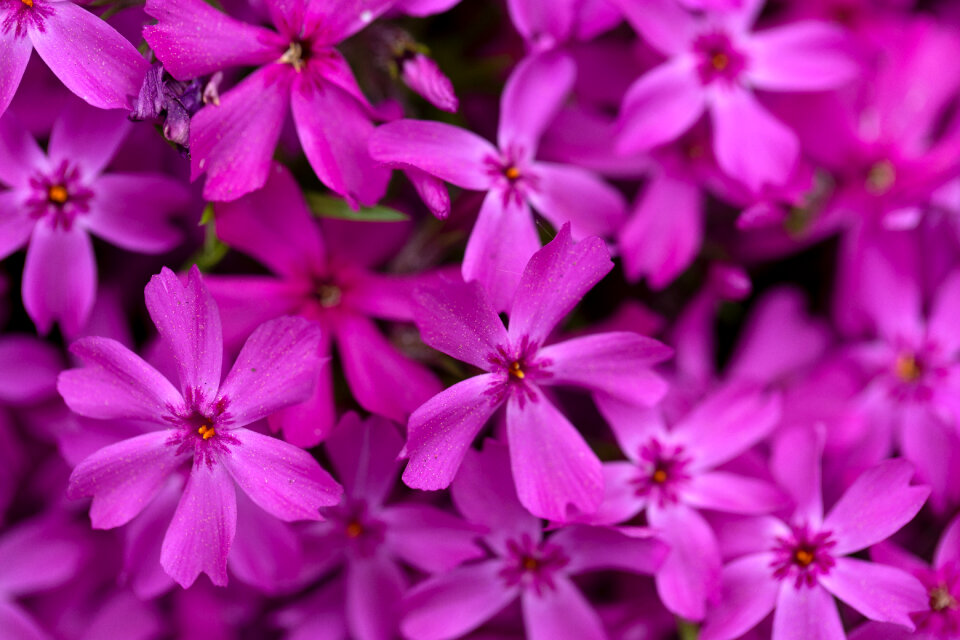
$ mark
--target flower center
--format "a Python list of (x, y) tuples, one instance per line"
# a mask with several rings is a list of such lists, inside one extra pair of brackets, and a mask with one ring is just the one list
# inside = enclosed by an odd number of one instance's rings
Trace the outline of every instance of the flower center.
[(867, 175), (865, 187), (868, 192), (877, 196), (886, 194), (893, 186), (896, 180), (896, 170), (892, 163), (888, 160), (882, 160), (871, 166)]
[(791, 578), (795, 580), (795, 588), (799, 589), (804, 585), (811, 587), (816, 584), (818, 576), (827, 574), (835, 564), (831, 549), (837, 544), (829, 531), (811, 532), (807, 526), (802, 526), (792, 526), (789, 534), (778, 539), (773, 549), (774, 558), (771, 564), (774, 577), (780, 580)]
[(36, 220), (44, 219), (55, 228), (59, 227), (67, 230), (71, 228), (77, 216), (85, 214), (89, 211), (93, 192), (84, 185), (79, 168), (63, 162), (53, 172), (38, 174), (29, 180), (30, 194), (25, 203), (30, 216)]
[(331, 308), (339, 305), (342, 298), (342, 289), (335, 284), (325, 283), (317, 286), (315, 295), (321, 306), (325, 308)]
[(295, 41), (291, 42), (289, 47), (281, 57), (279, 61), (285, 64), (290, 64), (297, 72), (301, 71), (305, 63), (305, 58), (303, 46), (300, 42)]
[(521, 362), (517, 361), (513, 361), (509, 368), (509, 375), (516, 378), (521, 380), (525, 378), (525, 374), (522, 368)]
[(922, 376), (922, 369), (920, 364), (915, 355), (911, 353), (904, 353), (897, 357), (894, 364), (894, 371), (897, 377), (904, 382), (911, 383), (916, 381)]
[(797, 548), (794, 552), (793, 559), (795, 564), (803, 568), (805, 568), (812, 564), (815, 559), (815, 555), (813, 550), (806, 548)]
[(737, 81), (747, 66), (747, 58), (735, 48), (729, 36), (721, 31), (701, 34), (694, 42), (693, 48), (698, 58), (697, 70), (703, 84), (710, 84), (717, 80), (721, 80), (732, 83)]
[(654, 472), (652, 476), (652, 480), (658, 484), (664, 484), (668, 479), (668, 475), (666, 470), (662, 468), (657, 468)]
[(948, 588), (944, 585), (940, 585), (930, 591), (929, 598), (929, 606), (934, 611), (956, 610), (960, 605), (957, 600), (950, 592)]
[(662, 506), (679, 501), (679, 492), (690, 476), (686, 469), (691, 460), (682, 446), (665, 444), (654, 438), (641, 448), (638, 474), (631, 482), (638, 496), (654, 499)]
[(348, 538), (353, 539), (359, 538), (364, 532), (364, 528), (362, 524), (355, 520), (348, 523), (345, 529), (345, 532)]
[(339, 505), (321, 508), (319, 513), (334, 526), (334, 530), (342, 535), (341, 542), (350, 553), (362, 557), (369, 557), (375, 554), (385, 538), (386, 524), (372, 513), (366, 501), (359, 499), (349, 499)]
[(710, 62), (714, 69), (719, 72), (726, 70), (730, 63), (730, 58), (724, 51), (717, 51), (712, 54), (710, 58)]
[(207, 425), (203, 425), (198, 428), (197, 434), (201, 436), (204, 441), (208, 440), (214, 437), (216, 434), (215, 430), (211, 427)]
[(508, 554), (505, 565), (499, 574), (509, 586), (519, 585), (535, 591), (540, 595), (545, 590), (554, 589), (554, 574), (569, 563), (569, 559), (561, 548), (549, 542), (535, 542), (527, 533), (520, 538), (506, 541)]
[(33, 7), (33, 0), (21, 0), (22, 4), (26, 5), (28, 7)]
[(65, 204), (69, 198), (69, 194), (65, 186), (61, 184), (54, 184), (48, 187), (47, 196), (49, 202), (61, 205)]
[(517, 181), (521, 175), (520, 170), (516, 166), (510, 165), (504, 169), (503, 173), (506, 178), (512, 182)]

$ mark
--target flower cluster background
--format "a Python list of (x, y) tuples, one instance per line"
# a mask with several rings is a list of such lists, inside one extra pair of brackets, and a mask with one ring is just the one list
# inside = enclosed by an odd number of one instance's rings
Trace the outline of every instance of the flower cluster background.
[(950, 0), (67, 0), (0, 0), (0, 640), (844, 640), (960, 640), (960, 3)]

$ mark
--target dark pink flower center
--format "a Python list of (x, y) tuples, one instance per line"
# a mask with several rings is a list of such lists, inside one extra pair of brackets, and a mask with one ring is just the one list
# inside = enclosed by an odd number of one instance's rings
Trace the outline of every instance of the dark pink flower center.
[(890, 396), (896, 400), (923, 402), (929, 401), (933, 396), (936, 388), (950, 375), (950, 367), (937, 345), (928, 342), (917, 349), (904, 346), (895, 348), (896, 354), (891, 363), (889, 372), (886, 378)]
[(43, 0), (0, 0), (2, 6), (6, 14), (0, 24), (0, 29), (5, 34), (9, 34), (12, 29), (16, 38), (26, 37), (27, 27), (31, 26), (41, 33), (45, 31), (44, 19), (54, 14), (54, 8)]
[(532, 172), (523, 150), (517, 146), (511, 146), (502, 152), (501, 157), (489, 156), (485, 159), (486, 171), (492, 180), (492, 188), (497, 190), (502, 194), (505, 208), (510, 203), (518, 206), (526, 200), (530, 191), (538, 189), (538, 179)]
[(937, 569), (921, 571), (916, 577), (922, 582), (928, 593), (929, 610), (912, 615), (918, 631), (936, 637), (950, 638), (960, 636), (960, 566), (952, 561)]
[(771, 565), (774, 577), (780, 580), (793, 579), (797, 590), (805, 585), (811, 587), (816, 584), (818, 576), (828, 574), (835, 563), (831, 550), (837, 545), (830, 531), (813, 532), (805, 525), (801, 526), (792, 526), (789, 534), (778, 539), (773, 549), (774, 559)]
[(639, 452), (641, 460), (637, 475), (632, 481), (637, 495), (654, 500), (661, 506), (676, 503), (679, 498), (679, 491), (691, 477), (688, 467), (692, 459), (686, 454), (683, 445), (673, 445), (662, 443), (654, 437)]
[(697, 68), (699, 76), (703, 84), (707, 85), (719, 80), (731, 83), (737, 82), (747, 65), (747, 58), (734, 47), (728, 35), (719, 31), (701, 34), (694, 42), (693, 49), (697, 56)]
[(551, 375), (548, 368), (552, 362), (548, 359), (537, 357), (538, 345), (532, 342), (525, 336), (516, 347), (502, 345), (497, 347), (497, 351), (488, 357), (492, 373), (500, 374), (488, 393), (499, 396), (509, 392), (521, 394), (521, 401), (534, 398), (529, 385), (539, 379), (549, 378)]
[(194, 466), (199, 467), (202, 463), (212, 468), (222, 455), (229, 455), (230, 447), (240, 445), (239, 440), (232, 435), (228, 426), (231, 421), (226, 411), (226, 400), (222, 399), (211, 406), (206, 406), (199, 394), (188, 393), (187, 405), (164, 418), (175, 426), (166, 444), (170, 446), (177, 446), (176, 455), (192, 452), (194, 457)]
[(384, 540), (386, 527), (385, 523), (372, 515), (366, 501), (359, 499), (352, 499), (333, 507), (321, 508), (321, 514), (333, 525), (335, 535), (339, 536), (341, 541), (347, 549), (362, 557), (371, 557)]
[(547, 542), (535, 543), (529, 535), (525, 534), (518, 540), (508, 540), (507, 545), (508, 555), (506, 564), (499, 574), (509, 587), (519, 585), (523, 588), (533, 590), (539, 595), (545, 591), (554, 589), (554, 575), (569, 563), (569, 559), (561, 547)]
[(64, 161), (53, 173), (38, 174), (29, 180), (31, 192), (25, 203), (30, 216), (36, 220), (45, 219), (53, 226), (69, 230), (78, 216), (88, 213), (93, 193), (83, 182), (79, 168)]

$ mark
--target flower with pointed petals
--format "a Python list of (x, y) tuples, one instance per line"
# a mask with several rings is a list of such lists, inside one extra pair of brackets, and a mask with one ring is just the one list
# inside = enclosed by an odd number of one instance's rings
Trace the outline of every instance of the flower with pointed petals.
[(204, 571), (216, 585), (225, 585), (227, 557), (236, 532), (237, 516), (236, 485), (259, 507), (281, 520), (320, 520), (319, 507), (336, 504), (343, 490), (306, 451), (242, 427), (306, 398), (317, 375), (320, 328), (304, 319), (286, 317), (263, 323), (249, 338), (229, 373), (221, 384), (222, 338), (219, 311), (194, 266), (185, 285), (166, 267), (146, 286), (146, 302), (150, 315), (175, 358), (181, 389), (132, 352), (112, 339), (89, 337), (75, 341), (70, 350), (89, 366), (62, 372), (57, 388), (72, 411), (91, 418), (140, 420), (163, 428), (103, 448), (79, 463), (70, 477), (69, 497), (93, 496), (90, 515), (94, 528), (108, 529), (126, 524), (147, 506), (170, 475), (188, 463), (191, 467), (184, 491), (163, 540), (160, 559), (165, 572), (186, 588)]
[(3, 0), (0, 4), (0, 94), (0, 116), (6, 111), (20, 83), (34, 48), (51, 70), (70, 91), (91, 105), (103, 109), (127, 109), (138, 90), (149, 65), (134, 46), (102, 19), (68, 0)]
[(171, 249), (180, 240), (180, 233), (167, 222), (171, 214), (189, 202), (189, 192), (178, 181), (160, 174), (104, 173), (130, 128), (123, 111), (101, 111), (81, 104), (70, 104), (53, 127), (47, 152), (8, 115), (0, 121), (0, 181), (10, 189), (0, 192), (0, 256), (5, 257), (28, 243), (22, 286), (23, 304), (40, 333), (47, 333), (57, 321), (68, 338), (76, 335), (86, 322), (94, 303), (97, 281), (95, 258), (90, 236), (95, 235), (128, 250), (155, 254)]
[(929, 596), (918, 579), (900, 569), (845, 557), (887, 539), (915, 516), (929, 496), (929, 488), (909, 485), (914, 469), (906, 460), (888, 460), (862, 473), (824, 517), (820, 485), (820, 453), (823, 438), (809, 429), (794, 429), (781, 436), (775, 445), (771, 467), (783, 487), (790, 492), (797, 506), (789, 522), (767, 515), (738, 527), (737, 541), (732, 544), (746, 553), (723, 567), (720, 604), (710, 608), (700, 634), (701, 640), (727, 640), (740, 637), (774, 610), (772, 640), (799, 640), (809, 638), (843, 640), (845, 635), (833, 595), (870, 619), (914, 629), (910, 614), (925, 608)]
[[(296, 314), (318, 323), (325, 333), (320, 355), (326, 357), (336, 345), (347, 383), (359, 404), (365, 409), (404, 424), (412, 411), (443, 388), (440, 383), (427, 369), (401, 354), (379, 331), (373, 319), (412, 321), (413, 287), (427, 281), (423, 275), (402, 276), (377, 274), (372, 269), (402, 243), (404, 225), (326, 220), (322, 228), (312, 216), (291, 174), (280, 165), (275, 165), (264, 188), (235, 201), (215, 207), (217, 234), (230, 246), (261, 260), (276, 276), (208, 276), (205, 281), (226, 315), (227, 346), (239, 345), (260, 322), (285, 314)], [(323, 440), (335, 423), (331, 368), (325, 368), (309, 401), (279, 412), (270, 418), (271, 427), (282, 429), (286, 440), (299, 446), (312, 446)]]
[(576, 513), (595, 512), (604, 494), (600, 461), (573, 426), (546, 396), (544, 388), (555, 385), (575, 386), (607, 393), (626, 402), (648, 404), (658, 401), (666, 391), (666, 385), (650, 368), (669, 357), (672, 350), (655, 340), (627, 332), (601, 333), (544, 346), (553, 328), (612, 267), (607, 249), (599, 238), (592, 237), (575, 244), (568, 225), (563, 226), (555, 239), (535, 254), (524, 269), (506, 328), (477, 282), (418, 289), (415, 317), (426, 344), (486, 371), (461, 382), (433, 397), (410, 416), (406, 449), (410, 461), (402, 477), (411, 488), (439, 489), (450, 485), (472, 440), (496, 409), (506, 404), (506, 424), (513, 471), (520, 502), (536, 515), (563, 522)]
[(835, 26), (815, 21), (799, 22), (754, 34), (749, 32), (765, 0), (748, 0), (735, 10), (691, 15), (674, 0), (614, 0), (632, 25), (654, 49), (668, 57), (667, 61), (639, 78), (629, 89), (622, 105), (619, 150), (624, 153), (644, 152), (675, 139), (693, 126), (708, 111), (713, 125), (713, 148), (720, 168), (756, 192), (766, 184), (779, 184), (787, 181), (799, 158), (799, 142), (795, 133), (757, 102), (752, 89), (783, 92), (820, 91), (841, 87), (856, 76), (859, 68), (846, 51), (845, 33)]
[(207, 174), (204, 196), (211, 201), (232, 200), (262, 187), (268, 177), (272, 156), (288, 111), (292, 110), (294, 122), (306, 157), (322, 182), (353, 204), (374, 205), (385, 192), (389, 174), (370, 159), (367, 147), (373, 110), (361, 92), (348, 65), (335, 46), (382, 14), (395, 0), (308, 0), (304, 2), (267, 1), (267, 8), (276, 31), (238, 21), (200, 0), (149, 0), (145, 10), (159, 22), (144, 29), (144, 37), (172, 77), (184, 81), (236, 66), (258, 66), (254, 72), (197, 113), (191, 124), (190, 138), (192, 178)]
[(444, 123), (402, 119), (379, 127), (370, 139), (372, 157), (393, 167), (405, 169), (421, 193), (441, 197), (424, 199), (440, 218), (449, 212), (449, 197), (437, 179), (471, 190), (487, 191), (467, 246), (462, 268), (465, 281), (477, 280), (487, 288), (498, 311), (507, 307), (527, 261), (540, 246), (531, 207), (557, 226), (572, 223), (574, 236), (605, 235), (615, 230), (625, 213), (625, 204), (619, 192), (586, 169), (535, 160), (538, 141), (573, 86), (575, 69), (572, 59), (558, 53), (547, 53), (526, 59), (514, 71), (503, 90), (497, 146), (472, 133)]
[(403, 604), (405, 614), (400, 628), (410, 640), (442, 640), (461, 636), (479, 626), (517, 598), (521, 600), (527, 637), (531, 640), (602, 640), (606, 638), (599, 616), (571, 579), (578, 574), (605, 569), (613, 569), (644, 574), (654, 573), (663, 561), (668, 547), (643, 529), (618, 530), (600, 526), (572, 525), (545, 536), (541, 522), (526, 511), (518, 501), (514, 490), (508, 453), (499, 443), (488, 439), (482, 451), (469, 451), (463, 462), (463, 468), (452, 486), (452, 497), (459, 511), (470, 521), (487, 527), (490, 533), (483, 538), (491, 553), (489, 558), (465, 564), (420, 583), (406, 597)]

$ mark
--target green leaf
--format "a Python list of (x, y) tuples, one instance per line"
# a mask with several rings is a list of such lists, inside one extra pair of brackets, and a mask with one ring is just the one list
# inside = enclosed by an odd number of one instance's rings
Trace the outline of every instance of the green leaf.
[(204, 209), (202, 213), (201, 219), (198, 226), (205, 226), (214, 221), (214, 208), (212, 203), (208, 203)]
[(214, 267), (225, 257), (229, 250), (229, 246), (220, 240), (216, 232), (213, 208), (212, 204), (208, 204), (204, 209), (200, 224), (205, 226), (205, 234), (203, 246), (187, 260), (182, 270), (187, 270), (195, 263), (202, 272), (209, 271)]
[(403, 212), (384, 206), (362, 207), (358, 210), (353, 210), (346, 201), (329, 195), (312, 192), (307, 192), (306, 196), (310, 209), (316, 217), (372, 222), (398, 222), (408, 220), (409, 216)]
[(678, 617), (677, 620), (679, 640), (697, 640), (699, 633), (699, 626), (695, 623), (684, 620)]

